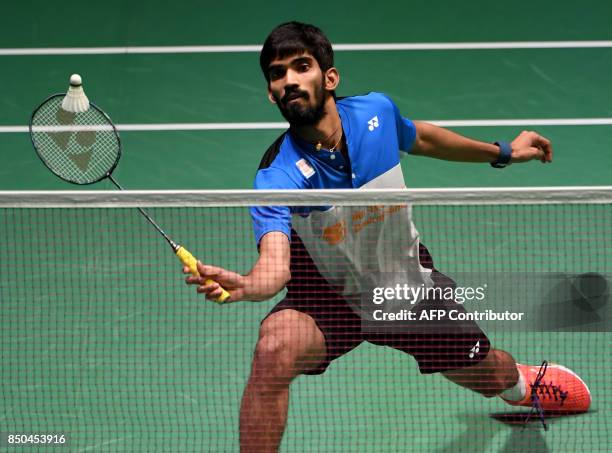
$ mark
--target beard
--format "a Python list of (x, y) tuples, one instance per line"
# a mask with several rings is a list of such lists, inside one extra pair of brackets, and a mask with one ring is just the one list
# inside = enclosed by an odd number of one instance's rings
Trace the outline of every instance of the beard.
[[(307, 92), (296, 88), (286, 92), (282, 99), (274, 95), (277, 105), (283, 117), (288, 121), (291, 126), (311, 126), (319, 123), (326, 113), (324, 107), (327, 93), (324, 91), (323, 79), (320, 85), (315, 87), (314, 96), (314, 105), (309, 104), (310, 96)], [(296, 98), (296, 96), (304, 99), (307, 103), (294, 103), (288, 104), (289, 101)]]

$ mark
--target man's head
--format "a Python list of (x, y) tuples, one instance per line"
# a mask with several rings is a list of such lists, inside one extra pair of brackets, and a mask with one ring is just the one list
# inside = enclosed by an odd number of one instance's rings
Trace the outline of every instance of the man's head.
[(339, 81), (338, 71), (333, 67), (333, 52), (331, 44), (321, 30), (314, 26), (296, 22), (289, 22), (276, 27), (266, 39), (260, 55), (260, 65), (268, 84), (268, 94), (271, 101), (276, 104), (284, 117), (293, 126), (315, 125), (325, 116), (325, 103), (334, 93)]

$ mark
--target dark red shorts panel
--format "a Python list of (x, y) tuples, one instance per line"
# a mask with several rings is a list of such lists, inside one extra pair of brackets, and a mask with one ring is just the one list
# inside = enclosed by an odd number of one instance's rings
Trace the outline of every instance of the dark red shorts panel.
[(376, 333), (363, 331), (361, 319), (343, 299), (321, 300), (309, 302), (286, 298), (273, 308), (270, 314), (286, 309), (292, 309), (308, 315), (313, 319), (325, 338), (327, 353), (325, 360), (315, 369), (305, 374), (322, 374), (332, 361), (355, 348), (364, 341), (400, 350), (416, 358), (421, 373), (436, 373), (474, 365), (484, 359), (490, 347), (489, 341), (485, 334), (477, 327), (473, 329), (432, 334), (407, 332), (403, 333)]
[[(417, 360), (421, 373), (432, 373), (467, 367), (483, 360), (490, 347), (489, 340), (475, 323), (467, 328), (464, 323), (456, 329), (450, 328), (441, 333), (417, 333), (408, 331), (399, 333), (364, 332), (361, 319), (351, 308), (347, 301), (322, 277), (298, 238), (294, 237), (292, 241), (292, 279), (288, 286), (288, 292), (286, 298), (276, 305), (268, 315), (286, 309), (292, 309), (310, 316), (326, 338), (327, 357), (318, 367), (306, 374), (320, 374), (324, 372), (331, 361), (347, 353), (365, 341), (378, 345), (391, 347), (410, 354)], [(421, 246), (420, 251), (421, 265), (432, 269), (434, 281), (454, 284), (451, 279), (434, 270), (432, 259), (425, 247)]]

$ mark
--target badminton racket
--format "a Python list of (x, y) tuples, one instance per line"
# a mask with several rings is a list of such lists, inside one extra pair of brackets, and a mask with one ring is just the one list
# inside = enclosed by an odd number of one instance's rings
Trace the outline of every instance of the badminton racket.
[[(57, 94), (51, 96), (44, 101), (33, 111), (29, 126), (30, 137), (37, 154), (48, 169), (62, 180), (79, 185), (93, 184), (107, 178), (120, 190), (124, 189), (112, 175), (119, 162), (122, 148), (118, 131), (108, 115), (91, 102), (86, 110), (74, 112), (66, 110), (61, 106), (67, 94)], [(192, 275), (199, 275), (196, 258), (185, 248), (172, 240), (144, 209), (137, 208), (150, 224), (161, 234), (184, 265), (188, 267)], [(222, 295), (214, 301), (222, 304), (231, 296), (224, 288)], [(206, 284), (215, 284), (213, 280), (207, 279)]]

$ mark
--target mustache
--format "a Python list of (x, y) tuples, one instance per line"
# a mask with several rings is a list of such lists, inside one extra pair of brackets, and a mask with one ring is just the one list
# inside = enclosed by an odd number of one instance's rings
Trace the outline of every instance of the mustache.
[(308, 99), (309, 96), (307, 92), (302, 90), (296, 89), (292, 89), (292, 90), (285, 93), (281, 100), (283, 104), (287, 104), (289, 101), (302, 97), (306, 99)]

